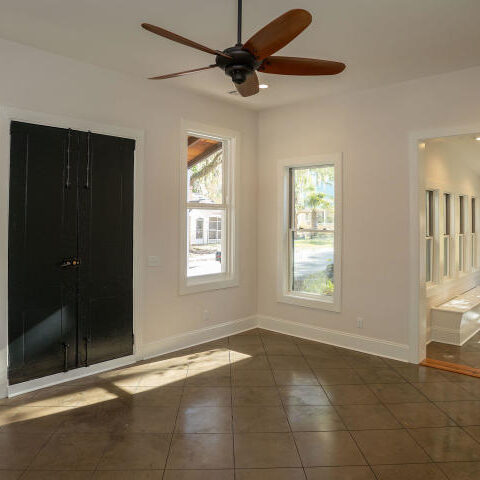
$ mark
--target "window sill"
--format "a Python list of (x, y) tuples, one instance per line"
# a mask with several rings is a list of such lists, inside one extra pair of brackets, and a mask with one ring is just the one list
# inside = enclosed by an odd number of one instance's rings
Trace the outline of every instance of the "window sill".
[(224, 275), (213, 275), (210, 277), (195, 277), (187, 279), (185, 283), (180, 286), (179, 291), (179, 295), (186, 295), (216, 290), (235, 287), (239, 285), (238, 277), (228, 277)]
[(277, 300), (282, 303), (286, 303), (300, 306), (314, 309), (325, 310), (329, 311), (340, 312), (340, 305), (328, 297), (320, 296), (316, 298), (312, 296), (305, 296), (297, 294), (285, 293), (287, 294), (280, 295)]

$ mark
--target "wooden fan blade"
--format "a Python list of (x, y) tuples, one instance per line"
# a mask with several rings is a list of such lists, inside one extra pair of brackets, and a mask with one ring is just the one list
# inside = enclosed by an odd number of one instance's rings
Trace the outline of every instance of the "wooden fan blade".
[(203, 67), (189, 70), (170, 74), (159, 76), (151, 77), (148, 79), (156, 79), (154, 80), (173, 78), (173, 77), (177, 77), (205, 70), (218, 67), (215, 64), (214, 65), (210, 65), (206, 67)]
[(215, 55), (219, 55), (226, 58), (231, 59), (231, 57), (219, 51), (211, 49), (205, 46), (181, 36), (176, 34), (157, 26), (146, 23), (142, 23), (142, 27), (147, 30), (158, 35), (181, 44), (197, 49), (201, 51)]
[(264, 60), (258, 70), (261, 72), (268, 73), (286, 75), (334, 75), (342, 72), (347, 66), (341, 62), (295, 57), (271, 56)]
[(235, 87), (242, 97), (248, 97), (257, 94), (259, 91), (259, 81), (256, 72), (252, 72), (252, 73), (248, 75), (245, 82), (241, 84), (234, 83)]
[(290, 42), (302, 32), (306, 28), (310, 25), (312, 18), (311, 14), (307, 11), (302, 9), (291, 9), (268, 24), (259, 31), (244, 44), (244, 48), (254, 55), (259, 61), (271, 55), (282, 48)]

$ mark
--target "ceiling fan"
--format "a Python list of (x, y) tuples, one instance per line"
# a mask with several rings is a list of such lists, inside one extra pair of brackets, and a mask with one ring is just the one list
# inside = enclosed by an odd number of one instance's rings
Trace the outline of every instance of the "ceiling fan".
[(287, 75), (334, 75), (343, 71), (346, 67), (344, 63), (324, 60), (297, 57), (271, 56), (289, 43), (311, 24), (312, 16), (308, 11), (301, 9), (291, 9), (268, 24), (250, 38), (246, 43), (242, 45), (242, 0), (238, 0), (238, 10), (237, 41), (236, 45), (221, 51), (212, 49), (159, 27), (143, 22), (142, 27), (151, 32), (176, 42), (216, 56), (215, 63), (208, 66), (160, 76), (152, 77), (152, 79), (167, 79), (218, 67), (225, 71), (226, 75), (230, 76), (238, 92), (244, 97), (252, 96), (259, 92), (259, 83), (256, 71), (264, 73)]

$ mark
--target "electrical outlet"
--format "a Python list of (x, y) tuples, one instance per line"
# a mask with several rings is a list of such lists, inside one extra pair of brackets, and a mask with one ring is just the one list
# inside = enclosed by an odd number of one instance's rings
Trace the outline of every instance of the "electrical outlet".
[(159, 256), (148, 256), (147, 261), (147, 265), (151, 267), (157, 267), (161, 265), (161, 261)]
[(356, 319), (357, 324), (357, 328), (364, 328), (364, 321), (363, 317), (357, 317), (357, 321)]
[(210, 319), (210, 315), (208, 310), (204, 310), (202, 315), (204, 323), (205, 322), (206, 322)]

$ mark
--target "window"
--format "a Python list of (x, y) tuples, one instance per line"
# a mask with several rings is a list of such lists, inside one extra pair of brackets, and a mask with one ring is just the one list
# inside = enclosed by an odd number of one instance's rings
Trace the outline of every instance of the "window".
[(305, 165), (295, 162), (282, 168), (282, 180), (284, 184), (283, 200), (284, 204), (282, 230), (283, 247), (281, 251), (281, 264), (284, 272), (281, 278), (279, 300), (317, 308), (324, 308), (338, 311), (340, 307), (340, 256), (341, 234), (339, 229), (341, 214), (340, 202), (341, 194), (341, 157), (337, 155), (316, 157), (313, 162)]
[(204, 234), (203, 230), (204, 228), (204, 219), (202, 218), (198, 218), (196, 221), (196, 240), (203, 240)]
[(183, 176), (183, 183), (181, 203), (183, 206), (181, 214), (183, 229), (184, 247), (181, 254), (180, 263), (182, 271), (180, 278), (180, 293), (188, 293), (237, 285), (235, 249), (234, 192), (233, 186), (235, 134), (217, 135), (199, 130), (185, 128), (183, 139), (184, 143), (182, 168)]
[(465, 231), (466, 227), (465, 223), (466, 219), (466, 197), (461, 194), (458, 198), (459, 224), (458, 245), (458, 272), (465, 272)]
[(425, 207), (425, 231), (426, 253), (426, 262), (425, 279), (427, 284), (433, 282), (434, 274), (434, 232), (435, 210), (435, 204), (434, 191), (430, 190), (426, 190)]
[(214, 216), (209, 218), (209, 240), (212, 241), (220, 241), (221, 239), (221, 231), (222, 227), (221, 217), (219, 216)]
[(451, 272), (450, 259), (451, 242), (450, 240), (452, 232), (451, 229), (451, 195), (448, 193), (444, 193), (443, 196), (443, 277), (449, 277)]
[(477, 242), (476, 221), (476, 198), (472, 198), (471, 201), (471, 266), (473, 270), (477, 268), (477, 255), (478, 247), (477, 249), (478, 240)]

